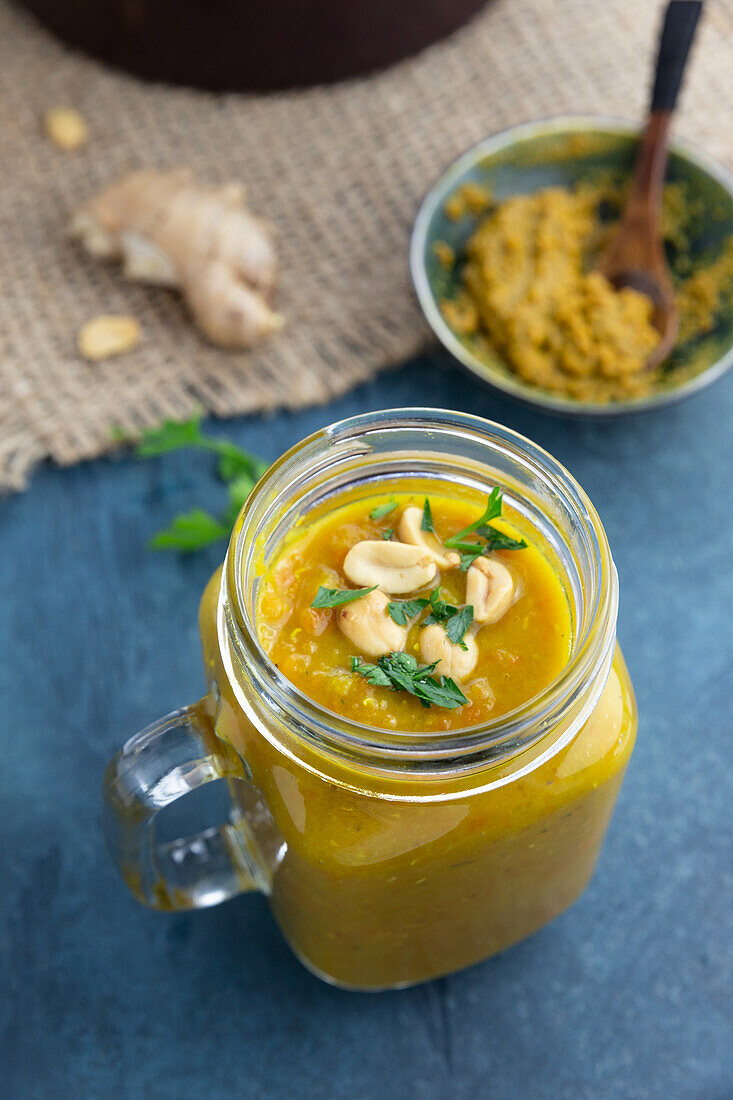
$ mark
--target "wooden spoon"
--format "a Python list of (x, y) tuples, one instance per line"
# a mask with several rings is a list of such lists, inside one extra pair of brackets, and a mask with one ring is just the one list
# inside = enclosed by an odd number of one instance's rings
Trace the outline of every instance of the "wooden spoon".
[(678, 333), (678, 318), (673, 287), (661, 237), (661, 221), (663, 186), (668, 154), (667, 141), (670, 123), (702, 5), (701, 0), (671, 0), (667, 7), (661, 35), (649, 115), (639, 149), (630, 191), (619, 225), (598, 263), (598, 268), (616, 288), (630, 287), (648, 296), (654, 305), (652, 323), (661, 335), (660, 341), (647, 360), (647, 368), (657, 367), (671, 351)]

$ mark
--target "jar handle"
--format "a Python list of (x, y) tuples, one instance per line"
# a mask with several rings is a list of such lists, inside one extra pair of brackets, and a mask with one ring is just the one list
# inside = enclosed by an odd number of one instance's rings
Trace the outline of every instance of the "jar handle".
[[(274, 823), (249, 777), (247, 765), (234, 749), (216, 736), (209, 696), (197, 703), (175, 711), (130, 738), (108, 765), (104, 779), (104, 829), (108, 847), (132, 893), (143, 903), (157, 910), (185, 910), (211, 906), (246, 891), (259, 890), (268, 893), (271, 874), (284, 853), (285, 843), (272, 845)], [(188, 793), (218, 779), (234, 783), (246, 785), (245, 811), (233, 797), (228, 819), (225, 823), (167, 843), (156, 840), (155, 829), (157, 813)], [(252, 822), (267, 829), (269, 867), (253, 835)], [(247, 821), (254, 804), (253, 822)]]

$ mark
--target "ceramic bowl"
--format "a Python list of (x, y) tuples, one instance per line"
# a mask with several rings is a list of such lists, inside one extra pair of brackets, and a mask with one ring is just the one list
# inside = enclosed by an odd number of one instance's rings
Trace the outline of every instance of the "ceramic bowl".
[[(551, 186), (571, 186), (604, 170), (618, 176), (632, 171), (639, 130), (631, 123), (607, 118), (566, 116), (520, 125), (483, 140), (456, 160), (440, 177), (423, 200), (414, 225), (410, 255), (411, 274), (419, 301), (433, 332), (452, 355), (481, 380), (517, 400), (554, 414), (587, 417), (609, 417), (662, 407), (692, 395), (721, 377), (733, 364), (733, 300), (724, 302), (714, 329), (677, 346), (664, 366), (664, 377), (652, 394), (611, 404), (583, 402), (546, 392), (519, 379), (499, 357), (472, 346), (471, 338), (455, 334), (442, 316), (438, 302), (455, 294), (460, 282), (461, 260), (466, 244), (482, 215), (468, 215), (453, 221), (445, 213), (445, 202), (466, 181), (487, 186), (497, 200)], [(670, 151), (666, 181), (684, 181), (694, 220), (690, 227), (688, 256), (692, 272), (718, 255), (724, 239), (733, 233), (733, 176), (701, 152), (682, 142), (673, 142)], [(433, 247), (439, 241), (447, 242), (457, 255), (456, 263), (448, 269), (439, 259)]]

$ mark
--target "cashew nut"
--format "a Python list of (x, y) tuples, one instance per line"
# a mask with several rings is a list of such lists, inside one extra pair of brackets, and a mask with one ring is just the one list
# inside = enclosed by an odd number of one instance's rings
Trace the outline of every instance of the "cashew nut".
[(420, 547), (426, 552), (439, 568), (445, 570), (454, 568), (460, 564), (460, 555), (453, 551), (446, 551), (436, 534), (422, 530), (422, 510), (416, 506), (408, 506), (403, 510), (398, 529), (398, 536), (404, 543)]
[(123, 354), (135, 348), (141, 340), (141, 326), (134, 317), (123, 315), (100, 315), (85, 323), (80, 330), (77, 339), (78, 351), (88, 361), (99, 362), (114, 356)]
[(423, 587), (434, 579), (437, 571), (436, 564), (422, 548), (394, 541), (366, 540), (358, 543), (349, 550), (344, 561), (343, 570), (349, 580), (354, 584), (361, 587), (377, 585), (384, 591), (391, 594), (404, 594)]
[(49, 140), (60, 149), (67, 152), (71, 152), (84, 145), (88, 137), (87, 125), (82, 115), (73, 108), (59, 106), (52, 108), (46, 112), (44, 119), (44, 129)]
[(501, 618), (511, 605), (514, 594), (514, 581), (508, 568), (497, 559), (479, 556), (468, 569), (466, 588), (466, 603), (473, 606), (474, 621), (482, 625), (494, 624)]
[(408, 630), (394, 622), (387, 612), (389, 597), (379, 590), (374, 590), (365, 596), (342, 607), (338, 612), (337, 618), (338, 626), (344, 634), (364, 655), (375, 658), (391, 652), (404, 649)]
[(475, 667), (478, 659), (478, 646), (472, 634), (468, 632), (464, 637), (465, 651), (461, 646), (450, 641), (442, 625), (435, 623), (424, 628), (420, 635), (420, 651), (422, 660), (428, 664), (439, 661), (436, 674), (450, 677), (458, 682), (468, 677)]

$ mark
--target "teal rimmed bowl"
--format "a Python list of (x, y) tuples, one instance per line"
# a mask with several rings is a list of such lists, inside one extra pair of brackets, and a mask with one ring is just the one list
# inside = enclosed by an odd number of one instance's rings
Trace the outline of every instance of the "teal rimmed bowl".
[[(467, 241), (482, 216), (469, 214), (455, 221), (446, 217), (445, 202), (467, 181), (487, 186), (497, 200), (551, 186), (570, 186), (601, 173), (631, 175), (638, 139), (638, 128), (629, 122), (595, 116), (564, 116), (520, 125), (483, 140), (456, 160), (442, 175), (424, 198), (414, 225), (410, 249), (411, 274), (420, 305), (436, 336), (452, 355), (482, 381), (521, 402), (554, 414), (581, 417), (613, 416), (654, 409), (679, 401), (713, 383), (733, 366), (733, 299), (724, 301), (711, 331), (693, 337), (676, 347), (664, 366), (664, 378), (650, 395), (608, 404), (582, 402), (550, 393), (520, 380), (499, 357), (472, 346), (471, 338), (457, 335), (443, 318), (438, 302), (455, 294), (460, 282), (461, 260)], [(711, 262), (720, 252), (726, 238), (733, 233), (733, 175), (687, 143), (672, 142), (666, 182), (684, 182), (692, 216), (688, 230), (690, 274)], [(433, 247), (442, 240), (451, 246), (458, 260), (450, 269), (443, 266)]]

